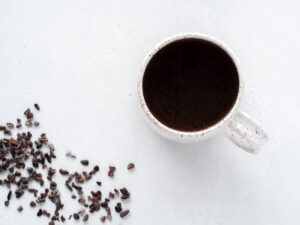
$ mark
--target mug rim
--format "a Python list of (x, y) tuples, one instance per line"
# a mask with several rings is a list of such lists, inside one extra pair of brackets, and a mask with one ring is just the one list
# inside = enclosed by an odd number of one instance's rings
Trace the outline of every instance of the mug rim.
[[(174, 136), (185, 138), (192, 138), (205, 136), (223, 127), (230, 120), (240, 104), (241, 99), (244, 88), (244, 83), (241, 74), (241, 70), (240, 65), (231, 49), (227, 46), (221, 41), (216, 38), (209, 35), (198, 33), (180, 33), (167, 38), (158, 43), (148, 54), (144, 60), (140, 73), (138, 81), (138, 96), (140, 104), (146, 116), (152, 123), (156, 128)], [(154, 116), (147, 106), (144, 96), (143, 89), (143, 80), (144, 74), (149, 62), (158, 51), (167, 45), (178, 40), (193, 38), (204, 40), (216, 45), (225, 51), (229, 55), (233, 62), (236, 67), (239, 80), (239, 86), (238, 93), (237, 97), (233, 106), (230, 110), (220, 121), (213, 125), (207, 128), (201, 130), (195, 131), (182, 131), (171, 128), (165, 125), (158, 120)]]

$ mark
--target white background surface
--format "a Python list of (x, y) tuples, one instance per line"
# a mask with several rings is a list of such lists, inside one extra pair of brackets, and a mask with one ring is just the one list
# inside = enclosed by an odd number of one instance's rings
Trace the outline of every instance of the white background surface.
[[(78, 161), (67, 160), (63, 154), (70, 149), (81, 159), (88, 158), (101, 166), (101, 172), (97, 175), (104, 183), (102, 190), (107, 191), (114, 187), (128, 186), (133, 198), (126, 205), (132, 212), (123, 222), (114, 214), (112, 224), (124, 224), (139, 225), (143, 224), (170, 225), (196, 224), (215, 225), (279, 225), (283, 224), (296, 225), (300, 224), (300, 150), (300, 132), (299, 127), (300, 97), (299, 61), (300, 49), (299, 14), (300, 4), (297, 0), (279, 1), (223, 1), (219, 0), (201, 1), (155, 1), (51, 0), (30, 0), (24, 1), (0, 0), (0, 124), (21, 116), (25, 108), (36, 102), (40, 103), (41, 112), (35, 115), (42, 125), (38, 132), (46, 131), (50, 139), (56, 146), (58, 158), (54, 165), (72, 170), (82, 169)], [(243, 68), (246, 87), (241, 108), (262, 123), (269, 134), (270, 140), (261, 153), (254, 156), (240, 150), (221, 135), (202, 143), (186, 145), (168, 142), (155, 134), (146, 126), (139, 111), (136, 90), (136, 82), (143, 59), (153, 46), (163, 39), (174, 34), (188, 31), (199, 32), (212, 35), (224, 41), (236, 54)], [(12, 200), (8, 209), (3, 205), (8, 190), (2, 187), (0, 191), (0, 224), (48, 224), (47, 219), (35, 217), (36, 210), (31, 210), (28, 205), (32, 197), (26, 193), (20, 201)], [(63, 200), (68, 203), (67, 215), (80, 207), (73, 203), (67, 190), (61, 185)], [(106, 177), (107, 167), (110, 163), (117, 166), (116, 178), (111, 181)], [(125, 168), (130, 160), (136, 163), (136, 170), (129, 173)], [(89, 224), (100, 224), (100, 214), (90, 217)], [(16, 209), (22, 203), (25, 210), (18, 216)], [(95, 183), (89, 185), (95, 189)]]

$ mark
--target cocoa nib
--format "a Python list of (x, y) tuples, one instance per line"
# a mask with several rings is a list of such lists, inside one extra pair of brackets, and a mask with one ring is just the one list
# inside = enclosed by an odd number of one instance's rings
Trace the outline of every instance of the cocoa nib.
[(117, 168), (113, 166), (109, 166), (108, 176), (111, 177), (115, 176), (114, 175), (114, 173), (116, 169)]
[(80, 161), (82, 165), (87, 166), (89, 165), (89, 161), (87, 160), (82, 160)]
[(120, 213), (120, 217), (122, 218), (128, 215), (129, 211), (130, 210), (125, 210)]

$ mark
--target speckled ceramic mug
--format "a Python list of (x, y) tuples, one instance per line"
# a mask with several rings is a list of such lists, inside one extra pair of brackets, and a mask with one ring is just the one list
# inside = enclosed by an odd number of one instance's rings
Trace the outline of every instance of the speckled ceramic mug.
[[(138, 81), (138, 95), (141, 107), (146, 120), (152, 129), (162, 136), (171, 140), (184, 143), (198, 142), (213, 136), (219, 132), (223, 132), (230, 140), (241, 148), (251, 153), (258, 153), (261, 145), (263, 145), (268, 139), (267, 135), (263, 128), (246, 114), (238, 110), (240, 103), (244, 87), (244, 83), (242, 78), (240, 66), (231, 50), (220, 41), (212, 37), (206, 35), (195, 33), (185, 33), (176, 35), (165, 40), (158, 44), (147, 56), (141, 70), (141, 75)], [(224, 118), (212, 126), (202, 130), (190, 132), (176, 130), (168, 127), (155, 118), (147, 106), (144, 98), (143, 89), (143, 77), (148, 64), (154, 55), (163, 47), (175, 41), (185, 39), (188, 38), (194, 38), (204, 40), (212, 43), (223, 49), (232, 59), (237, 69), (239, 78), (239, 89), (237, 98), (235, 103), (231, 110), (226, 115)]]

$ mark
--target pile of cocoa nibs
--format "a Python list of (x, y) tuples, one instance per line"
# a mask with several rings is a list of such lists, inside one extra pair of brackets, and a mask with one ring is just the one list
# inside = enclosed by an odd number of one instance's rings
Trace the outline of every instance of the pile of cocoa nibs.
[[(34, 119), (34, 114), (29, 108), (24, 111), (25, 119), (24, 125), (19, 117), (16, 120), (16, 124), (9, 122), (4, 125), (0, 125), (0, 132), (2, 132), (4, 137), (0, 141), (0, 188), (4, 187), (8, 188), (7, 196), (5, 196), (4, 205), (9, 208), (12, 198), (21, 199), (26, 192), (33, 198), (28, 207), (35, 209), (37, 217), (46, 217), (50, 220), (49, 225), (53, 225), (58, 222), (64, 222), (68, 219), (81, 220), (86, 223), (91, 215), (97, 213), (101, 208), (105, 210), (106, 214), (99, 216), (99, 222), (111, 221), (113, 213), (123, 218), (129, 214), (129, 210), (123, 207), (126, 200), (130, 198), (130, 193), (125, 187), (112, 190), (105, 196), (100, 189), (102, 182), (93, 178), (100, 170), (99, 165), (94, 165), (91, 171), (71, 172), (63, 168), (52, 168), (50, 165), (56, 158), (54, 145), (50, 143), (45, 133), (43, 133), (35, 140), (33, 140), (31, 132), (23, 130), (33, 127), (37, 127), (41, 124)], [(67, 207), (61, 200), (61, 193), (55, 180), (56, 174), (66, 177), (64, 187), (69, 190), (71, 198), (76, 201), (82, 208), (81, 210), (74, 212), (69, 215), (64, 215), (59, 211)], [(99, 187), (89, 193), (84, 193), (83, 187), (86, 182), (94, 182)], [(54, 212), (50, 212), (43, 208), (43, 203), (47, 201), (53, 202), (55, 208)], [(110, 166), (107, 169), (107, 176), (114, 177), (116, 166)], [(89, 165), (89, 160), (85, 159), (80, 161), (84, 168)], [(68, 151), (65, 156), (76, 159), (76, 155)], [(24, 206), (17, 204), (16, 209), (21, 214)], [(126, 169), (131, 170), (135, 168), (134, 163), (129, 163)], [(31, 187), (35, 182), (42, 188), (39, 190)], [(40, 111), (40, 105), (34, 104), (35, 111)], [(112, 199), (118, 200), (114, 206), (110, 204)], [(47, 177), (43, 177), (41, 170), (46, 171)], [(13, 138), (13, 133), (17, 134)], [(12, 131), (17, 130), (17, 132)]]

